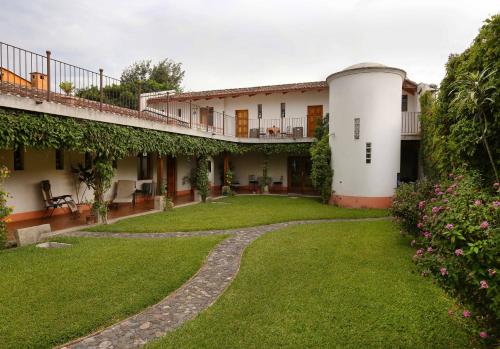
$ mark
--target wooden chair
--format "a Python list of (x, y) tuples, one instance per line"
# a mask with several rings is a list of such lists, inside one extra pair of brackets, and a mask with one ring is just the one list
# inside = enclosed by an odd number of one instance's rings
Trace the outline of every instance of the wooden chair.
[(136, 182), (132, 180), (118, 180), (114, 197), (112, 202), (114, 206), (116, 206), (121, 203), (131, 203), (135, 207), (136, 184)]
[(53, 196), (51, 190), (51, 185), (49, 180), (44, 180), (40, 182), (42, 194), (47, 212), (51, 211), (48, 217), (51, 217), (56, 208), (63, 207), (65, 204), (69, 208), (72, 213), (78, 213), (78, 208), (71, 195), (67, 194), (59, 196)]

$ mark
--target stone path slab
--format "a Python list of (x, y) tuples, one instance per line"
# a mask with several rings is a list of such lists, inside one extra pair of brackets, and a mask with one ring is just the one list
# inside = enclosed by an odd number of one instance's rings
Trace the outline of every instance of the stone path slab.
[(228, 234), (232, 236), (217, 245), (207, 258), (205, 263), (193, 277), (177, 290), (158, 303), (131, 317), (100, 331), (62, 346), (61, 349), (108, 349), (137, 348), (152, 340), (161, 337), (180, 326), (214, 303), (234, 279), (238, 272), (243, 251), (253, 241), (265, 233), (290, 226), (331, 222), (362, 221), (387, 220), (387, 216), (382, 218), (356, 219), (337, 219), (297, 221), (237, 229), (196, 232), (187, 232), (146, 234), (116, 233), (74, 232), (61, 234), (65, 236), (127, 238), (169, 238), (188, 237), (219, 234)]

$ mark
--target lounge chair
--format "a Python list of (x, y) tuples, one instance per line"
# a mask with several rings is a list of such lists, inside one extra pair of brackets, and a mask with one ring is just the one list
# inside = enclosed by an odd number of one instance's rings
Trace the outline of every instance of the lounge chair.
[(120, 180), (117, 182), (115, 194), (112, 203), (116, 206), (121, 203), (131, 203), (133, 207), (135, 204), (136, 182), (132, 180)]
[(56, 208), (62, 207), (65, 205), (69, 208), (72, 213), (77, 213), (78, 209), (76, 204), (72, 198), (72, 196), (68, 194), (57, 196), (53, 196), (51, 190), (51, 185), (49, 180), (43, 180), (40, 184), (46, 210), (51, 213), (47, 217), (51, 217), (54, 212)]

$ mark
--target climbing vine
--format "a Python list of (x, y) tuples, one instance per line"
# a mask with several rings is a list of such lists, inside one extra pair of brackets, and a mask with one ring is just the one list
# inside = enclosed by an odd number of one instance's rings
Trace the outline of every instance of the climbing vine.
[(6, 225), (8, 218), (7, 218), (12, 211), (11, 207), (7, 206), (7, 200), (8, 194), (3, 188), (3, 181), (7, 178), (9, 173), (8, 169), (4, 166), (0, 166), (0, 250), (4, 248), (6, 243), (7, 233)]

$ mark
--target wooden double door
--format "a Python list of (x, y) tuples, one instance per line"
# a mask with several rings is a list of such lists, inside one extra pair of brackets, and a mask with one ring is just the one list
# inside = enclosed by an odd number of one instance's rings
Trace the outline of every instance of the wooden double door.
[(304, 156), (292, 156), (288, 158), (288, 193), (305, 194), (316, 194), (315, 190), (313, 187), (312, 182), (310, 176), (312, 166), (310, 157)]
[(320, 124), (323, 117), (323, 105), (316, 105), (314, 106), (308, 106), (307, 109), (307, 137), (313, 137), (316, 127)]

